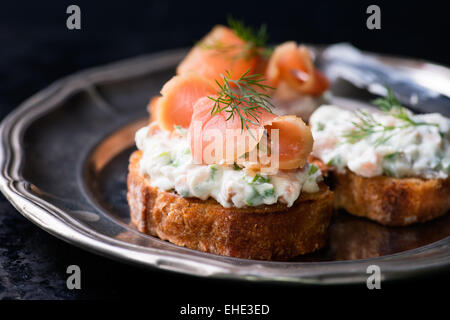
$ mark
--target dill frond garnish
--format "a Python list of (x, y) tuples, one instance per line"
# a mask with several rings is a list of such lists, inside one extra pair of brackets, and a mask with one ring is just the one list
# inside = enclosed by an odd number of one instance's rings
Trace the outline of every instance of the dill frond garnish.
[(393, 93), (392, 89), (386, 87), (387, 93), (386, 97), (384, 98), (378, 98), (373, 101), (373, 104), (379, 107), (381, 111), (388, 112), (395, 111), (403, 108), (401, 104), (397, 98), (396, 98), (394, 93)]
[(233, 52), (232, 60), (234, 60), (242, 58), (249, 59), (257, 55), (260, 55), (264, 57), (270, 57), (274, 49), (267, 47), (268, 36), (267, 28), (264, 24), (257, 30), (245, 25), (242, 21), (234, 19), (230, 15), (227, 19), (228, 24), (235, 34), (245, 42), (244, 46), (231, 45), (225, 44), (220, 41), (215, 41), (212, 43), (200, 43), (201, 48), (208, 50), (214, 50), (220, 54), (226, 54)]
[[(371, 114), (365, 111), (361, 110), (356, 110), (355, 112), (358, 117), (358, 121), (351, 122), (356, 128), (343, 135), (347, 142), (353, 144), (372, 135), (372, 134), (381, 132), (383, 134), (396, 128), (395, 126), (386, 126), (377, 121)], [(391, 136), (386, 137), (383, 135), (377, 140), (376, 144), (381, 144), (387, 141)]]
[(379, 107), (382, 112), (389, 114), (395, 118), (402, 121), (402, 125), (392, 126), (384, 125), (376, 120), (370, 113), (360, 110), (355, 111), (359, 121), (352, 122), (355, 127), (356, 128), (343, 135), (348, 143), (355, 143), (376, 133), (382, 133), (380, 137), (375, 142), (376, 145), (380, 145), (388, 141), (395, 133), (388, 135), (387, 132), (390, 132), (396, 129), (403, 129), (411, 127), (426, 125), (427, 126), (435, 126), (439, 128), (438, 124), (416, 121), (411, 118), (412, 114), (409, 110), (403, 107), (390, 88), (387, 88), (387, 96), (384, 98), (379, 98), (373, 101), (373, 104)]
[[(216, 98), (208, 96), (208, 98), (214, 101), (214, 106), (211, 111), (211, 115), (215, 115), (223, 111), (228, 113), (226, 120), (233, 119), (238, 116), (241, 124), (241, 130), (249, 129), (248, 124), (259, 125), (260, 117), (260, 108), (272, 113), (273, 105), (270, 100), (269, 91), (275, 89), (263, 83), (265, 79), (259, 74), (249, 74), (250, 68), (236, 80), (231, 79), (230, 73), (226, 71), (225, 75), (221, 74), (223, 81), (222, 85), (216, 80), (219, 90)], [(231, 88), (233, 83), (236, 88)]]
[(267, 45), (268, 37), (267, 27), (265, 24), (261, 25), (259, 29), (256, 31), (251, 27), (245, 25), (242, 21), (234, 19), (234, 18), (230, 16), (226, 19), (229, 26), (234, 32), (235, 34), (243, 40), (252, 44), (257, 47), (264, 47)]
[(409, 110), (402, 106), (398, 99), (396, 97), (392, 89), (386, 87), (387, 92), (387, 96), (384, 98), (379, 98), (373, 101), (373, 104), (379, 107), (380, 110), (384, 112), (389, 113), (394, 117), (405, 122), (410, 124), (412, 126), (429, 125), (436, 126), (438, 125), (424, 122), (418, 122), (414, 121), (411, 117), (411, 113)]

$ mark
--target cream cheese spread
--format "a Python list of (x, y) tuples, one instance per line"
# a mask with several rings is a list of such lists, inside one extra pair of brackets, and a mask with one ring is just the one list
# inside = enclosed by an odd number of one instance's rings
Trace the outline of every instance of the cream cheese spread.
[(268, 205), (279, 202), (291, 207), (302, 192), (314, 193), (319, 190), (318, 182), (322, 180), (321, 172), (317, 167), (308, 163), (304, 168), (286, 171), (280, 170), (272, 175), (256, 174), (252, 176), (247, 174), (244, 169), (235, 165), (204, 165), (194, 163), (188, 141), (186, 130), (177, 128), (178, 133), (174, 135), (167, 131), (160, 131), (148, 136), (148, 127), (144, 127), (137, 131), (135, 138), (137, 147), (144, 152), (140, 163), (140, 174), (149, 177), (151, 185), (165, 191), (171, 190), (184, 197), (194, 197), (205, 200), (211, 197), (225, 207), (238, 207)]
[[(359, 111), (349, 111), (332, 105), (324, 105), (317, 109), (312, 115), (310, 119), (314, 140), (313, 155), (328, 165), (333, 166), (342, 171), (347, 168), (353, 172), (364, 177), (371, 177), (383, 175), (399, 178), (406, 177), (420, 177), (428, 179), (446, 179), (450, 171), (450, 152), (449, 148), (450, 126), (450, 119), (436, 113), (415, 115), (405, 109), (406, 115), (412, 122), (407, 122), (387, 112), (380, 112), (367, 110)], [(361, 115), (375, 126), (365, 125), (365, 131), (360, 131), (358, 125), (361, 125)]]

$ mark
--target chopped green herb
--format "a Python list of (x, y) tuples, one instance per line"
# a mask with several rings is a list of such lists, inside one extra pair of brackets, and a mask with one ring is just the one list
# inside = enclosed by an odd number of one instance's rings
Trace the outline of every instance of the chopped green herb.
[(158, 156), (157, 154), (157, 157), (163, 157), (170, 154), (169, 153), (168, 151), (163, 151), (165, 152), (161, 152)]
[(256, 174), (254, 178), (252, 179), (251, 184), (257, 184), (268, 183), (270, 182), (270, 178), (268, 178), (261, 176), (257, 174)]
[(253, 206), (253, 202), (252, 201), (253, 197), (249, 198), (248, 198), (245, 200), (247, 205), (252, 206)]
[(308, 172), (308, 176), (310, 176), (316, 173), (319, 169), (317, 166), (313, 165), (312, 164)]
[(321, 122), (318, 122), (317, 125), (317, 131), (323, 131), (325, 129), (325, 125)]
[(274, 188), (273, 187), (270, 189), (268, 189), (264, 191), (264, 197), (266, 197), (273, 196), (275, 192)]
[(242, 170), (242, 168), (238, 165), (235, 163), (233, 163), (233, 169), (237, 171)]
[(382, 166), (384, 175), (388, 176), (395, 177), (395, 161), (404, 156), (405, 155), (401, 152), (394, 152), (384, 156), (382, 162)]
[(210, 166), (211, 173), (210, 171), (210, 176), (211, 180), (214, 180), (216, 174), (218, 170), (218, 166), (215, 164), (213, 165)]
[[(258, 187), (266, 183), (270, 183), (270, 178), (264, 177), (259, 175), (255, 175), (252, 179), (251, 181), (246, 180), (251, 187), (253, 191), (251, 196), (247, 199), (246, 198), (246, 203), (249, 205), (253, 205), (256, 203), (262, 203), (262, 199), (268, 197), (274, 196), (275, 192), (274, 187), (272, 186), (268, 186), (268, 188), (263, 188), (260, 192), (261, 187)], [(243, 178), (245, 179), (245, 175)]]
[(388, 154), (383, 157), (383, 160), (391, 161), (396, 159), (402, 155), (402, 152), (396, 152)]
[(326, 165), (331, 167), (332, 166), (339, 166), (341, 164), (341, 160), (339, 156), (337, 156), (329, 160), (326, 164)]
[(256, 203), (262, 203), (264, 198), (270, 197), (274, 196), (275, 192), (274, 188), (272, 187), (263, 191), (261, 194), (255, 186), (252, 186), (252, 195), (246, 199), (246, 203), (251, 206), (252, 206)]

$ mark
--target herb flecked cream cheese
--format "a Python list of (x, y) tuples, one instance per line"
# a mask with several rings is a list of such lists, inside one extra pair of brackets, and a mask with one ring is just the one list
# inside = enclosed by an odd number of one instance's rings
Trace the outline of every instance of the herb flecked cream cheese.
[(446, 179), (450, 172), (450, 153), (449, 149), (450, 125), (450, 119), (436, 113), (415, 115), (406, 109), (396, 109), (392, 112), (375, 112), (367, 110), (351, 111), (344, 110), (335, 106), (325, 105), (317, 109), (310, 118), (314, 140), (313, 155), (328, 165), (333, 166), (342, 171), (346, 168), (363, 177), (371, 177), (383, 175), (399, 178), (406, 177), (420, 177), (430, 179)]
[(241, 207), (273, 204), (279, 202), (291, 207), (302, 192), (314, 193), (319, 190), (318, 182), (322, 180), (321, 172), (317, 167), (308, 163), (304, 168), (286, 171), (279, 170), (275, 175), (265, 175), (257, 174), (253, 176), (247, 175), (243, 169), (237, 166), (223, 165), (203, 165), (194, 163), (187, 138), (186, 130), (177, 128), (179, 134), (175, 136), (164, 130), (151, 135), (147, 135), (148, 127), (144, 127), (137, 131), (135, 138), (138, 149), (143, 151), (143, 155), (140, 161), (140, 173), (150, 178), (150, 185), (166, 191), (171, 190), (184, 197), (194, 197), (205, 200), (211, 197), (225, 207)]

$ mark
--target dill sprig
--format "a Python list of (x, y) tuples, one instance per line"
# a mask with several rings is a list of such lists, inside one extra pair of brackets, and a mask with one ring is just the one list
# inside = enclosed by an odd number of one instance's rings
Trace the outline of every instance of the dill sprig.
[[(260, 117), (260, 108), (272, 113), (273, 105), (270, 100), (269, 90), (275, 89), (263, 83), (265, 79), (259, 74), (249, 74), (250, 68), (236, 80), (231, 79), (230, 73), (226, 70), (225, 75), (221, 74), (223, 81), (223, 85), (216, 80), (219, 90), (217, 94), (218, 98), (212, 97), (207, 97), (214, 101), (214, 106), (211, 111), (212, 116), (224, 111), (228, 114), (226, 120), (234, 119), (234, 117), (239, 117), (242, 131), (249, 128), (249, 124), (259, 125)], [(231, 88), (233, 83), (236, 88)]]
[[(358, 122), (354, 121), (352, 123), (356, 128), (347, 133), (342, 136), (350, 143), (353, 144), (363, 139), (367, 138), (375, 133), (385, 133), (393, 130), (397, 127), (393, 126), (386, 126), (377, 121), (372, 115), (365, 111), (361, 110), (356, 110), (355, 112), (358, 117)], [(386, 142), (391, 136), (386, 137), (382, 135), (376, 142), (377, 145)]]
[(387, 135), (387, 132), (390, 132), (396, 129), (403, 129), (411, 127), (426, 125), (429, 126), (435, 126), (440, 127), (436, 124), (416, 121), (411, 118), (411, 112), (407, 109), (403, 107), (390, 88), (387, 88), (387, 96), (384, 98), (379, 98), (373, 101), (374, 105), (378, 106), (381, 111), (389, 114), (395, 118), (402, 121), (402, 125), (392, 126), (384, 125), (376, 120), (371, 114), (362, 110), (357, 110), (356, 113), (358, 121), (352, 122), (355, 127), (356, 128), (345, 134), (344, 137), (350, 143), (355, 143), (376, 133), (382, 133), (380, 137), (375, 142), (376, 146), (387, 142), (394, 134)]
[(243, 40), (252, 44), (256, 47), (266, 47), (269, 35), (267, 31), (267, 27), (265, 24), (261, 25), (259, 29), (256, 31), (251, 27), (245, 25), (242, 21), (234, 19), (234, 18), (230, 16), (226, 19), (229, 26), (234, 32), (235, 34)]
[(373, 104), (379, 107), (380, 109), (381, 110), (385, 112), (398, 111), (399, 109), (403, 109), (402, 105), (396, 97), (392, 90), (392, 89), (386, 87), (387, 93), (386, 97), (384, 98), (380, 98), (373, 100)]
[(220, 41), (216, 41), (212, 43), (200, 43), (201, 48), (209, 50), (214, 50), (220, 54), (226, 54), (237, 49), (239, 49), (237, 53), (232, 56), (233, 60), (244, 58), (249, 59), (258, 54), (269, 58), (273, 51), (272, 49), (267, 47), (268, 35), (266, 24), (261, 25), (258, 31), (249, 26), (246, 26), (242, 21), (234, 19), (234, 18), (230, 16), (226, 19), (228, 24), (235, 34), (245, 42), (245, 46), (229, 45), (225, 44)]
[(389, 113), (394, 117), (405, 122), (410, 124), (412, 126), (429, 125), (436, 126), (438, 125), (424, 122), (420, 122), (414, 121), (411, 117), (411, 113), (409, 110), (402, 106), (398, 99), (396, 97), (394, 93), (390, 88), (386, 87), (387, 93), (386, 98), (379, 98), (373, 101), (373, 104), (379, 107), (380, 110), (384, 112)]

